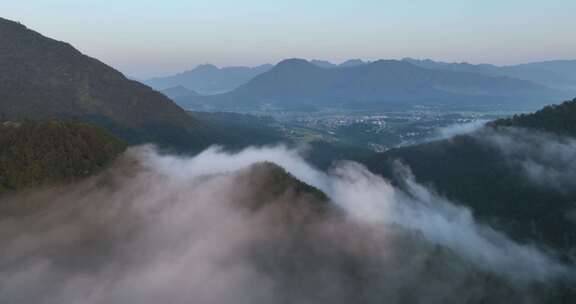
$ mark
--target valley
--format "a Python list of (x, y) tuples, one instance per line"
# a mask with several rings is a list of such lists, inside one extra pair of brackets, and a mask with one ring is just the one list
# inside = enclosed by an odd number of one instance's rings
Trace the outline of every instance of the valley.
[[(423, 105), (411, 107), (393, 108), (386, 110), (317, 109), (309, 111), (289, 111), (277, 110), (236, 112), (246, 115), (243, 125), (248, 126), (256, 122), (263, 124), (268, 128), (276, 130), (286, 140), (302, 143), (318, 141), (377, 152), (381, 152), (397, 147), (413, 145), (429, 141), (441, 139), (472, 131), (480, 127), (483, 123), (500, 118), (504, 118), (516, 114), (529, 112), (529, 109), (512, 109), (508, 107), (476, 106), (467, 107), (427, 106)], [(225, 115), (226, 112), (213, 112), (212, 116)]]

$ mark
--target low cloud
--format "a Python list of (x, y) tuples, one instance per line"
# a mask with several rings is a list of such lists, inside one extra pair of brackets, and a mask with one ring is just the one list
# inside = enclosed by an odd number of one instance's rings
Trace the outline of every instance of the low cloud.
[[(295, 150), (284, 147), (251, 148), (232, 154), (213, 147), (194, 157), (180, 157), (159, 154), (154, 148), (147, 146), (131, 149), (106, 172), (77, 184), (19, 194), (3, 199), (2, 208), (24, 208), (22, 213), (0, 219), (0, 302), (5, 303), (296, 303), (388, 303), (425, 302), (429, 303), (536, 302), (546, 295), (544, 286), (570, 273), (567, 268), (535, 247), (515, 243), (503, 234), (476, 222), (468, 209), (457, 206), (416, 183), (407, 168), (403, 168), (408, 191), (402, 192), (357, 163), (341, 162), (327, 172), (320, 171), (306, 163)], [(326, 199), (297, 181), (317, 188), (327, 195)]]
[(501, 127), (496, 130), (489, 128), (477, 133), (473, 135), (482, 142), (500, 151), (507, 160), (513, 165), (518, 166), (529, 180), (537, 185), (543, 186), (563, 192), (571, 192), (576, 191), (576, 140), (572, 138), (559, 136), (538, 131), (518, 128), (505, 127)]
[(447, 139), (455, 136), (460, 135), (471, 133), (478, 130), (484, 126), (489, 120), (478, 119), (480, 120), (475, 120), (470, 122), (453, 124), (445, 127), (439, 128), (435, 133), (431, 140), (436, 140)]

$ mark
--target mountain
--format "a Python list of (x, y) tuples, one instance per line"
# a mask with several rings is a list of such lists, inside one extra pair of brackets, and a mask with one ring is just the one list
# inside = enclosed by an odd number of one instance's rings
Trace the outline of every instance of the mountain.
[(273, 65), (267, 64), (254, 67), (229, 67), (219, 68), (211, 64), (200, 65), (191, 70), (169, 76), (152, 78), (144, 81), (144, 83), (158, 90), (162, 90), (176, 86), (181, 86), (195, 91), (201, 94), (214, 94), (226, 92), (233, 90), (239, 86), (246, 83), (256, 76), (271, 69)]
[(180, 85), (177, 86), (168, 88), (160, 91), (163, 94), (172, 99), (179, 97), (199, 96), (200, 95), (196, 92)]
[[(507, 238), (502, 241), (504, 249), (493, 252), (494, 243), (479, 242), (488, 248), (479, 247), (476, 239), (464, 240), (473, 256), (483, 258), (489, 264), (507, 254), (506, 261), (520, 261), (519, 276), (508, 276), (504, 270), (489, 268), (451, 244), (439, 244), (433, 237), (387, 220), (375, 222), (350, 215), (348, 207), (336, 203), (319, 189), (301, 181), (281, 166), (265, 161), (258, 161), (235, 169), (226, 166), (226, 159), (210, 157), (196, 160), (155, 154), (148, 149), (131, 149), (109, 169), (91, 178), (59, 188), (16, 195), (0, 201), (2, 232), (0, 258), (3, 280), (12, 284), (0, 286), (0, 302), (39, 303), (79, 303), (88, 296), (95, 303), (156, 303), (160, 299), (169, 303), (238, 303), (238, 298), (248, 295), (249, 299), (239, 303), (332, 303), (336, 304), (417, 303), (573, 303), (573, 293), (560, 282), (534, 279), (527, 275), (540, 266), (532, 264), (541, 256), (513, 255), (526, 251), (509, 250)], [(358, 187), (379, 182), (358, 174), (342, 176), (351, 182), (356, 179), (364, 182)], [(359, 207), (371, 197), (356, 190), (350, 193), (361, 197)], [(425, 215), (408, 213), (423, 221), (429, 220)], [(475, 255), (476, 249), (487, 250), (487, 255)], [(447, 235), (459, 238), (460, 234), (449, 231)], [(440, 220), (424, 227), (435, 230), (435, 225)], [(7, 214), (6, 209), (21, 211)], [(23, 206), (35, 208), (22, 211)], [(483, 240), (485, 235), (473, 234)], [(431, 212), (422, 207), (421, 213)]]
[(41, 122), (16, 122), (12, 121), (0, 123), (0, 193), (42, 185), (68, 182), (91, 175), (103, 169), (118, 155), (126, 148), (124, 143), (97, 127), (85, 123), (50, 120)]
[(348, 60), (347, 60), (338, 65), (340, 67), (351, 67), (358, 66), (362, 65), (367, 64), (370, 62), (366, 62), (360, 59), (350, 59)]
[(335, 64), (328, 61), (323, 60), (319, 60), (313, 59), (314, 60), (310, 60), (310, 64), (311, 63), (317, 66), (324, 68), (334, 68), (339, 66)]
[(319, 60), (313, 59), (314, 60), (310, 60), (310, 63), (323, 68), (336, 68), (340, 67), (341, 68), (358, 66), (361, 65), (369, 63), (364, 61), (360, 59), (350, 59), (343, 62), (339, 64), (335, 64), (328, 61), (323, 60)]
[(409, 62), (415, 65), (426, 68), (468, 72), (491, 76), (505, 76), (535, 82), (553, 88), (561, 90), (569, 90), (576, 93), (576, 60), (556, 60), (504, 66), (499, 66), (488, 64), (450, 63), (433, 61), (429, 59), (421, 60), (409, 58), (404, 58), (403, 61)]
[(576, 208), (573, 204), (576, 200), (576, 167), (572, 164), (575, 157), (576, 135), (574, 124), (576, 120), (576, 99), (557, 106), (549, 106), (538, 112), (495, 121), (478, 131), (448, 139), (414, 146), (395, 149), (380, 154), (363, 161), (371, 170), (398, 181), (398, 171), (398, 161), (409, 167), (418, 182), (434, 187), (441, 195), (471, 208), (475, 216), (489, 222), (512, 235), (520, 241), (548, 246), (563, 254), (565, 258), (576, 261)]
[(289, 141), (281, 131), (276, 121), (269, 117), (262, 117), (253, 115), (228, 112), (189, 112), (202, 123), (221, 134), (225, 134), (234, 133), (234, 141), (230, 140), (227, 144), (227, 148), (251, 146), (249, 145), (257, 146), (270, 145), (282, 143), (286, 143)]
[(138, 82), (127, 79), (124, 75), (94, 58), (86, 56), (68, 44), (45, 37), (21, 24), (0, 18), (0, 108), (0, 120), (41, 119), (53, 118), (79, 120), (96, 123), (129, 143), (151, 142), (196, 149), (208, 145), (212, 140), (208, 131), (198, 124), (196, 120), (185, 112), (165, 96)]
[(278, 108), (319, 107), (338, 107), (371, 108), (397, 104), (448, 104), (524, 103), (547, 101), (564, 94), (528, 81), (514, 79), (507, 77), (490, 77), (473, 73), (430, 69), (419, 67), (405, 61), (381, 60), (351, 67), (331, 69), (323, 68), (301, 59), (288, 59), (277, 64), (272, 70), (257, 76), (251, 81), (231, 92), (198, 99), (200, 101), (215, 108), (229, 108), (234, 109), (267, 107)]

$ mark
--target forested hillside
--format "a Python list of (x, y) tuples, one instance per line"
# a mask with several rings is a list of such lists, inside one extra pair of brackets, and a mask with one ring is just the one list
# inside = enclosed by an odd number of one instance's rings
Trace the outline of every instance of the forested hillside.
[(191, 116), (187, 114), (167, 97), (138, 82), (128, 79), (121, 73), (98, 60), (85, 55), (67, 43), (48, 38), (16, 22), (0, 18), (0, 99), (0, 120), (21, 120), (70, 119), (93, 123), (106, 129), (113, 134), (130, 143), (152, 142), (188, 150), (199, 150), (209, 145), (215, 140), (210, 130), (202, 126)]
[(511, 118), (497, 120), (491, 125), (496, 126), (505, 126), (520, 127), (540, 130), (557, 134), (569, 136), (576, 136), (576, 98), (558, 105), (552, 105), (544, 107), (543, 109), (531, 114), (526, 114), (516, 115)]
[(6, 122), (0, 123), (0, 193), (41, 185), (71, 181), (88, 176), (102, 169), (125, 149), (125, 144), (98, 127), (83, 123), (57, 121), (52, 120), (41, 122)]
[(393, 149), (364, 161), (370, 169), (398, 182), (398, 161), (408, 166), (418, 182), (431, 186), (447, 198), (471, 208), (476, 216), (508, 232), (519, 240), (547, 245), (557, 249), (569, 256), (573, 256), (576, 248), (576, 180), (576, 170), (572, 161), (576, 158), (575, 139), (558, 135), (575, 135), (576, 115), (574, 99), (557, 106), (549, 106), (533, 114), (520, 115), (509, 119), (498, 120), (473, 133), (415, 146)]

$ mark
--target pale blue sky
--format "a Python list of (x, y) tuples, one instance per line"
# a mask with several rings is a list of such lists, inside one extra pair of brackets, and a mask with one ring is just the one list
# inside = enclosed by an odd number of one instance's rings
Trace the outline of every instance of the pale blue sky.
[(254, 65), (267, 62), (274, 63), (284, 58), (293, 57), (326, 59), (338, 62), (350, 58), (374, 59), (411, 57), (453, 61), (485, 62), (499, 64), (509, 64), (551, 59), (576, 59), (576, 0), (405, 0), (401, 1), (375, 0), (340, 1), (336, 0), (212, 0), (205, 1), (162, 0), (5, 0), (0, 6), (0, 16), (19, 21), (48, 36), (69, 42), (88, 55), (96, 57), (128, 74), (139, 77), (169, 74), (207, 62), (223, 65)]

